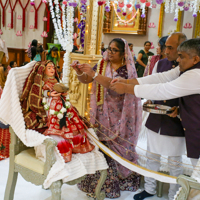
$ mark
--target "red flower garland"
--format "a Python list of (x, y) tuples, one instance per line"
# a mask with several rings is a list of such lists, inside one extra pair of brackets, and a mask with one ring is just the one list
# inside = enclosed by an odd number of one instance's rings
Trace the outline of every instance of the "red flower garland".
[(35, 4), (34, 6), (33, 6), (35, 10), (35, 21), (34, 28), (37, 29), (38, 23), (37, 24), (38, 15), (38, 11), (42, 4), (42, 0), (41, 1), (38, 7), (36, 8)]
[(45, 4), (47, 13), (47, 30), (45, 31), (49, 32), (50, 28), (50, 9), (49, 11), (48, 6), (49, 5)]
[(29, 4), (30, 0), (28, 0), (26, 5), (25, 6), (24, 8), (21, 2), (21, 0), (18, 0), (21, 7), (23, 11), (23, 16), (22, 27), (22, 31), (24, 31), (25, 25), (25, 13), (26, 9)]
[(15, 8), (18, 1), (19, 0), (16, 0), (16, 1), (13, 7), (12, 8), (11, 1), (9, 0), (9, 4), (11, 9), (11, 29), (13, 29), (13, 12)]
[(2, 1), (0, 0), (0, 2), (2, 9), (3, 13), (2, 11), (2, 20), (3, 28), (5, 25), (5, 9), (8, 2), (8, 0), (6, 0), (5, 4), (3, 5)]

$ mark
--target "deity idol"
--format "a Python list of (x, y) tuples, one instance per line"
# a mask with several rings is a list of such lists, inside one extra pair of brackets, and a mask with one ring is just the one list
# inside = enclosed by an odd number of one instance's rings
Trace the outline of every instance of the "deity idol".
[(94, 147), (87, 138), (87, 132), (86, 134), (87, 127), (83, 121), (80, 117), (77, 110), (72, 106), (69, 100), (69, 96), (67, 92), (67, 88), (62, 84), (59, 83), (58, 75), (57, 74), (56, 69), (52, 61), (47, 61), (44, 63), (36, 63), (33, 69), (26, 80), (26, 81), (21, 99), (23, 112), (25, 121), (27, 128), (37, 130), (45, 135), (51, 136), (55, 140), (58, 142), (58, 149), (66, 162), (71, 161), (72, 153), (86, 153), (92, 151)]

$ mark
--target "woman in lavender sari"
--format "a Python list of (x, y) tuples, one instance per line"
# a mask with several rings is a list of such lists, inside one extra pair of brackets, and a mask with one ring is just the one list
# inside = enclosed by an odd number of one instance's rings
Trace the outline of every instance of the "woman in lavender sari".
[[(96, 124), (98, 128), (97, 134), (100, 140), (113, 151), (124, 158), (134, 163), (137, 163), (137, 155), (135, 152), (135, 148), (140, 130), (142, 119), (142, 114), (141, 101), (133, 95), (126, 94), (120, 95), (109, 89), (109, 86), (112, 79), (117, 77), (121, 77), (125, 79), (137, 78), (137, 75), (133, 59), (127, 41), (119, 38), (115, 38), (110, 43), (108, 49), (104, 54), (102, 60), (92, 69), (89, 64), (84, 64), (80, 65), (77, 60), (73, 62), (72, 66), (76, 72), (79, 79), (82, 83), (89, 83), (93, 81), (91, 101), (91, 111), (90, 115), (92, 124)], [(109, 165), (108, 174), (106, 181), (102, 188), (105, 192), (107, 198), (116, 198), (120, 196), (120, 190), (136, 191), (139, 186), (140, 176), (124, 167), (116, 161), (105, 155), (106, 158)], [(97, 184), (100, 174), (97, 173), (93, 175), (88, 175), (86, 179), (77, 186), (83, 191), (93, 193)]]

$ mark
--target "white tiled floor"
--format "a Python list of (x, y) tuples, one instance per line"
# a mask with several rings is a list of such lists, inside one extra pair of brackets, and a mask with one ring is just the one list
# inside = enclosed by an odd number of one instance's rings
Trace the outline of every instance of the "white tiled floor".
[[(15, 191), (14, 200), (50, 200), (51, 192), (50, 190), (45, 190), (40, 186), (36, 186), (28, 182), (26, 182), (19, 174), (18, 179)], [(71, 186), (64, 184), (62, 187), (62, 200), (87, 200), (85, 193), (77, 189), (76, 184), (75, 186)], [(4, 193), (6, 185), (9, 167), (9, 159), (5, 159), (7, 160), (0, 161), (0, 200), (4, 200)], [(116, 200), (132, 200), (135, 193), (129, 192), (121, 192), (121, 197)], [(164, 194), (162, 198), (154, 197), (148, 198), (148, 200), (165, 200), (167, 199), (167, 195), (168, 185), (164, 183)], [(109, 199), (104, 199), (107, 200)]]

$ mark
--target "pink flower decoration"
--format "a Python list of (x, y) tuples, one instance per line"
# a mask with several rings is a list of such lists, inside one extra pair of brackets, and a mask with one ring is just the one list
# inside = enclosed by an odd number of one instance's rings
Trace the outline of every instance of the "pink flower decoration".
[(103, 1), (98, 1), (98, 5), (101, 6), (103, 5)]
[(29, 48), (31, 45), (31, 41), (28, 46)]
[(73, 39), (76, 39), (78, 36), (78, 34), (76, 33), (73, 34)]
[(8, 13), (11, 13), (11, 10), (9, 10)]
[(47, 33), (48, 32), (44, 31), (43, 32), (41, 35), (41, 37), (48, 37)]
[(121, 13), (124, 15), (122, 16), (126, 16), (126, 12)]
[(140, 0), (141, 3), (145, 3), (147, 1), (145, 0)]
[(35, 9), (31, 8), (30, 12), (34, 12), (34, 10)]
[(118, 2), (118, 6), (121, 8), (125, 7), (124, 6), (124, 2)]
[(156, 27), (154, 23), (151, 23), (147, 26), (150, 28), (155, 28)]
[(21, 20), (22, 18), (22, 16), (20, 15), (18, 15), (17, 19)]
[(75, 17), (74, 22), (78, 22), (78, 18), (76, 18)]
[(11, 28), (11, 24), (8, 24), (7, 27), (10, 28)]
[(152, 8), (156, 8), (157, 5), (156, 4), (152, 4)]
[(132, 5), (130, 4), (125, 5), (128, 7), (126, 8), (131, 8)]
[(3, 32), (0, 28), (0, 35), (4, 34), (3, 33)]
[(22, 35), (21, 31), (17, 31), (16, 36), (22, 36)]
[(154, 49), (154, 46), (152, 41), (151, 45), (151, 49)]
[(67, 1), (65, 0), (63, 0), (63, 4), (66, 5), (67, 5)]
[(185, 29), (191, 29), (192, 27), (191, 23), (186, 23), (184, 26)]
[(47, 0), (42, 0), (43, 3), (47, 3)]
[(145, 6), (146, 4), (146, 7), (148, 7), (152, 4), (150, 2), (146, 2)]
[(34, 29), (34, 26), (32, 25), (30, 25), (29, 29)]
[(48, 20), (47, 17), (43, 17), (43, 21), (47, 21)]

